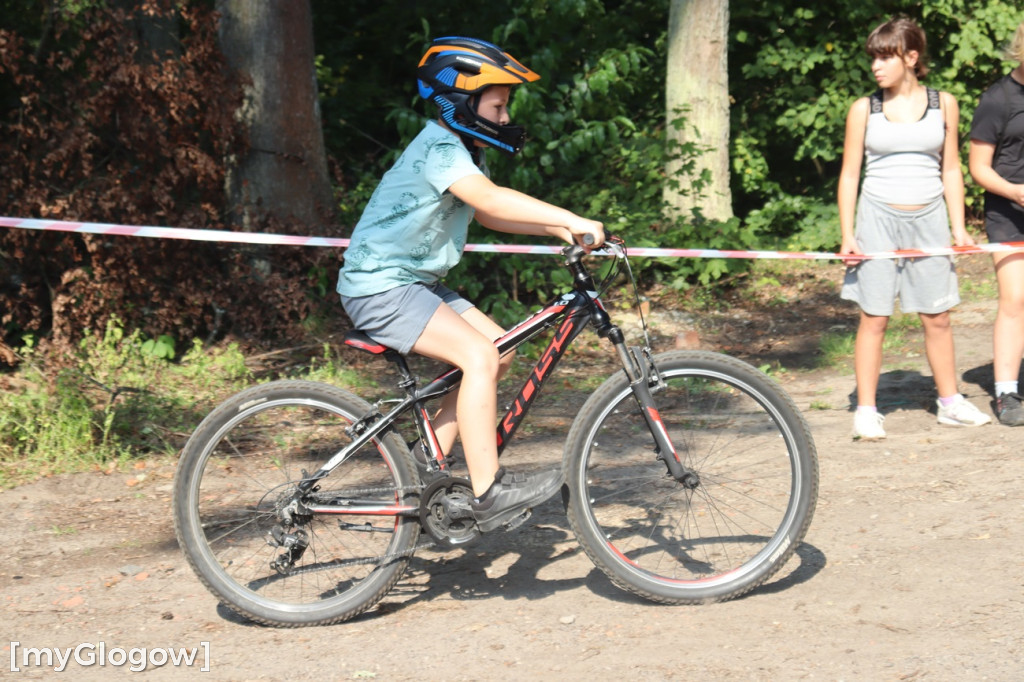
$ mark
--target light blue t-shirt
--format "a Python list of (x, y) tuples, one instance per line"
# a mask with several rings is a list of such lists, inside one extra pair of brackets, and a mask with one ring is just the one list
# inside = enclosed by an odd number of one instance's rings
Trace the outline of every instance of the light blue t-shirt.
[(415, 282), (434, 283), (443, 277), (460, 259), (466, 243), (468, 227), (475, 211), (447, 190), (452, 184), (466, 176), (484, 174), (486, 170), (478, 167), (460, 138), (434, 121), (429, 121), (379, 183), (354, 230), (340, 271), (337, 292), (343, 296), (358, 297), (379, 293)]

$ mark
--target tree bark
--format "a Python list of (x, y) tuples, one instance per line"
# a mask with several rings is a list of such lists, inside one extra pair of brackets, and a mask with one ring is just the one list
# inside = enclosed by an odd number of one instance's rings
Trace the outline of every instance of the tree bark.
[[(681, 144), (684, 151), (683, 158), (670, 161), (666, 168), (667, 180), (664, 196), (671, 215), (688, 216), (697, 208), (706, 219), (725, 220), (733, 217), (729, 181), (729, 139), (728, 40), (729, 10), (728, 0), (672, 0), (669, 17), (666, 98), (667, 129), (669, 138)], [(679, 127), (672, 123), (682, 115), (686, 123)], [(707, 184), (701, 187), (701, 177), (707, 173)], [(691, 165), (687, 163), (692, 152), (696, 154)], [(678, 187), (673, 187), (672, 180), (678, 181)]]
[(249, 131), (249, 148), (241, 158), (229, 160), (228, 195), (236, 219), (247, 229), (254, 229), (266, 219), (301, 223), (310, 226), (331, 222), (334, 214), (333, 195), (328, 175), (314, 66), (311, 0), (217, 0), (216, 6), (221, 15), (219, 30), (221, 46), (230, 67), (238, 71), (245, 82), (245, 99), (239, 114)]

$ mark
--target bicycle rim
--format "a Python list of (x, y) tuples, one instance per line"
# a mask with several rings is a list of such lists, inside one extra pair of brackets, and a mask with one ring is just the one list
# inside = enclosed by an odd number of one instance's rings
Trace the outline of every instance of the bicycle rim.
[[(282, 521), (280, 509), (292, 499), (296, 484), (351, 441), (345, 428), (369, 411), (369, 405), (346, 392), (310, 382), (279, 382), (250, 389), (224, 403), (201, 424), (184, 450), (175, 495), (176, 526), (183, 549), (200, 579), (229, 607), (258, 622), (286, 626), (321, 624), (351, 618), (379, 601), (401, 576), (416, 543), (419, 527), (416, 521), (397, 517), (324, 514), (299, 516), (290, 523)], [(307, 502), (335, 505), (345, 498), (384, 504), (415, 503), (416, 478), (400, 440), (392, 434), (360, 449), (317, 485)], [(293, 565), (288, 565), (289, 543), (307, 544)]]
[(655, 458), (653, 439), (623, 374), (611, 379), (596, 392), (581, 411), (567, 442), (566, 462), (571, 492), (569, 516), (582, 545), (598, 566), (619, 586), (660, 603), (697, 603), (735, 598), (763, 582), (781, 567), (799, 544), (810, 522), (817, 493), (817, 458), (808, 426), (788, 396), (772, 380), (745, 363), (721, 354), (702, 352), (674, 352), (654, 358), (665, 385), (653, 397), (681, 461), (699, 476), (700, 484), (691, 490), (668, 475), (665, 464)]

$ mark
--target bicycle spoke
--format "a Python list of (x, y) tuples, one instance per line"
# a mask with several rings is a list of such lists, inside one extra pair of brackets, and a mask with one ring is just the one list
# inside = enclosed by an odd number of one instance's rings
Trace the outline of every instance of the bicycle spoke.
[(363, 509), (369, 504), (392, 509), (417, 488), (412, 466), (400, 445), (373, 441), (357, 450), (303, 497), (297, 497), (298, 485), (350, 441), (345, 429), (370, 407), (343, 391), (307, 382), (277, 382), (242, 393), (209, 417), (210, 428), (200, 427), (183, 456), (184, 473), (175, 514), (186, 553), (199, 575), (225, 602), (254, 619), (279, 624), (304, 624), (348, 618), (375, 603), (400, 576), (417, 540), (417, 521), (390, 516), (374, 520), (363, 515), (313, 514), (306, 505), (326, 505), (336, 510), (348, 503)]
[(655, 444), (626, 379), (614, 377), (584, 405), (566, 451), (568, 475), (571, 491), (570, 520), (589, 555), (619, 585), (650, 598), (675, 603), (732, 597), (763, 581), (790, 554), (809, 523), (817, 474), (812, 443), (805, 424), (779, 388), (746, 364), (724, 356), (699, 352), (666, 354), (655, 360), (664, 383), (654, 394), (658, 412), (681, 461), (699, 480), (693, 490), (666, 473), (666, 465), (654, 459)]

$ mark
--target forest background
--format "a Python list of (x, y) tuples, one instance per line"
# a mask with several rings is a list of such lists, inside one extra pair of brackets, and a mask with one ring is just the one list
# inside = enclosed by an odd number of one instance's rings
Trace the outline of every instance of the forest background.
[[(924, 83), (952, 93), (960, 104), (962, 149), (978, 97), (1009, 67), (1000, 52), (1024, 14), (1014, 0), (840, 0), (827, 6), (796, 0), (730, 3), (726, 0), (496, 0), (486, 3), (457, 0), (311, 0), (259, 3), (248, 0), (0, 0), (0, 216), (347, 237), (380, 176), (433, 112), (416, 94), (415, 64), (433, 36), (469, 34), (498, 42), (543, 77), (515, 92), (511, 116), (528, 130), (529, 143), (518, 157), (489, 156), (494, 180), (600, 220), (635, 246), (834, 251), (840, 242), (835, 198), (846, 112), (853, 101), (876, 88), (862, 44), (873, 26), (898, 13), (916, 19), (928, 33), (931, 72)], [(8, 375), (29, 356), (53, 370), (81, 361), (83, 343), (129, 339), (152, 356), (181, 359), (189, 349), (231, 341), (256, 350), (317, 337), (346, 323), (333, 291), (342, 251), (295, 247), (260, 247), (0, 229), (0, 365)], [(700, 75), (666, 62), (671, 44), (706, 30), (697, 20), (671, 31), (670, 14), (682, 6), (701, 17), (723, 12), (727, 22), (728, 149), (718, 149), (669, 134), (687, 127), (688, 110), (665, 112), (668, 80)], [(566, 277), (552, 258), (474, 254), (447, 279), (506, 324), (544, 299)], [(737, 279), (750, 261), (675, 259), (642, 263), (642, 286), (678, 292), (681, 306)], [(252, 91), (291, 88), (281, 103), (313, 87), (309, 112), (285, 105), (253, 110)], [(704, 216), (700, 197), (725, 186), (732, 216)], [(728, 156), (729, 178), (711, 178), (697, 163), (704, 155)], [(693, 198), (694, 209), (680, 214), (666, 211), (665, 188)], [(978, 220), (980, 191), (968, 181), (968, 213)], [(262, 24), (249, 16), (272, 6), (289, 7), (285, 20), (263, 11)], [(508, 240), (474, 227), (470, 241)], [(276, 163), (269, 177), (251, 168)]]

